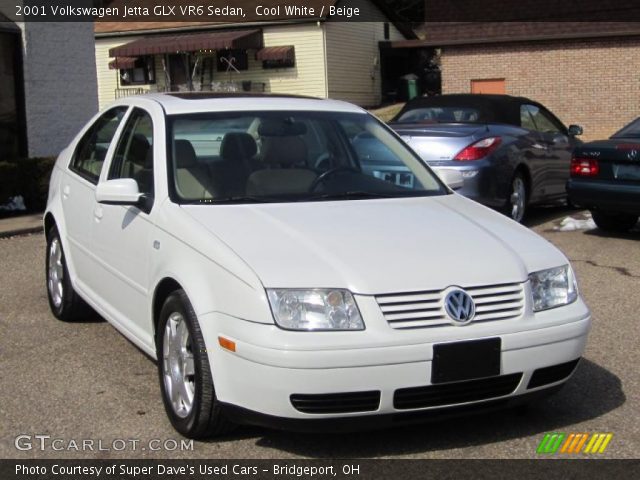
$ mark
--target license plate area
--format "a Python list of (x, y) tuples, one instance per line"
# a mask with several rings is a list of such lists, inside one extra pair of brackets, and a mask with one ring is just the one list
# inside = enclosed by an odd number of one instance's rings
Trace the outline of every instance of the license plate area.
[(614, 178), (621, 180), (633, 180), (640, 181), (640, 165), (614, 164), (613, 166)]
[(434, 345), (431, 378), (431, 383), (435, 384), (476, 379), (500, 375), (501, 363), (501, 338), (491, 338), (489, 339), (475, 340)]

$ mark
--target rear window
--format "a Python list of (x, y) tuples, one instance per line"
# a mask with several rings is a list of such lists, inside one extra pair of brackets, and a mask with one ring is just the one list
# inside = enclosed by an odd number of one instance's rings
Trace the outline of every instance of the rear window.
[(408, 110), (402, 114), (396, 121), (399, 123), (477, 123), (483, 121), (480, 109), (470, 107), (436, 106), (432, 107), (425, 107)]
[(640, 138), (640, 117), (624, 127), (619, 131), (614, 134), (611, 138)]

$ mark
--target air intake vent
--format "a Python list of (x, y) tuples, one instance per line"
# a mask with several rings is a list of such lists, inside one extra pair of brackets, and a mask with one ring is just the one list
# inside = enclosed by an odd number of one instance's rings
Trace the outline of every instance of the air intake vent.
[[(443, 306), (444, 298), (443, 291), (433, 290), (429, 291), (376, 295), (376, 300), (385, 318), (391, 327), (397, 329), (422, 328), (451, 325)], [(476, 314), (471, 323), (482, 321), (518, 319), (524, 312), (524, 286), (522, 283), (463, 288), (473, 298), (476, 308)]]
[(378, 410), (380, 402), (381, 391), (367, 391), (365, 392), (333, 393), (334, 394), (292, 394), (290, 397), (291, 402), (295, 409), (303, 413), (318, 414), (365, 412)]
[(475, 380), (422, 387), (408, 388), (396, 390), (394, 397), (394, 408), (401, 410), (423, 408), (464, 403), (500, 397), (513, 393), (521, 381), (522, 373), (506, 375)]
[(527, 389), (534, 388), (560, 381), (570, 376), (576, 367), (580, 359), (577, 359), (572, 361), (565, 363), (539, 369), (535, 370), (528, 384)]

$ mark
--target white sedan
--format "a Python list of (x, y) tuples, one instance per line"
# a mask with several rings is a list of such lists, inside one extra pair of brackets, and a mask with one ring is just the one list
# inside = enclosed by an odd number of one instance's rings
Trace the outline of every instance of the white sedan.
[[(120, 100), (93, 118), (59, 157), (52, 175), (46, 216), (48, 297), (54, 316), (67, 321), (82, 319), (90, 306), (149, 356), (157, 359), (161, 392), (170, 422), (183, 435), (197, 439), (222, 433), (238, 422), (296, 429), (335, 427), (374, 427), (470, 409), (477, 410), (532, 400), (559, 388), (572, 374), (584, 350), (591, 319), (566, 256), (527, 228), (455, 193), (389, 129), (365, 111), (345, 102), (288, 96), (155, 94)], [(441, 173), (452, 188), (461, 184), (454, 172)], [(362, 137), (367, 137), (366, 151), (359, 151)]]

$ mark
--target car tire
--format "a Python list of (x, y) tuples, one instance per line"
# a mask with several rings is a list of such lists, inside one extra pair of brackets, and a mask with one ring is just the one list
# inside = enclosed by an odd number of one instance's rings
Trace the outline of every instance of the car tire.
[(609, 214), (596, 211), (592, 211), (592, 217), (598, 228), (604, 231), (617, 232), (627, 232), (635, 226), (639, 218), (637, 215), (623, 214)]
[(54, 225), (47, 233), (47, 246), (45, 268), (47, 287), (47, 294), (50, 308), (54, 316), (60, 320), (69, 322), (81, 320), (91, 316), (92, 310), (73, 288), (66, 262), (66, 259), (58, 230)]
[(184, 290), (176, 290), (166, 299), (161, 310), (157, 332), (157, 350), (159, 381), (165, 410), (174, 428), (181, 434), (188, 438), (199, 439), (222, 435), (234, 429), (234, 424), (224, 416), (216, 396), (205, 342), (194, 311)]
[(527, 182), (522, 172), (517, 171), (512, 178), (509, 194), (506, 200), (505, 210), (505, 214), (518, 223), (522, 223), (527, 212), (529, 194)]

